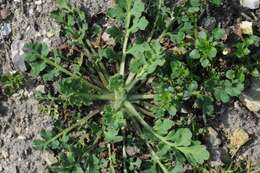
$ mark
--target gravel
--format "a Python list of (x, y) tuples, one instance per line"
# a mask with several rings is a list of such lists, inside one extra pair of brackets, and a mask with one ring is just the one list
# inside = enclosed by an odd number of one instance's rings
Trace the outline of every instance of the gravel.
[[(58, 161), (52, 153), (36, 151), (32, 147), (32, 141), (40, 136), (38, 134), (41, 129), (47, 129), (52, 127), (52, 119), (47, 115), (42, 115), (39, 110), (39, 104), (32, 94), (38, 91), (44, 91), (45, 86), (37, 84), (40, 83), (33, 78), (27, 76), (27, 80), (26, 87), (18, 91), (18, 92), (7, 98), (0, 93), (0, 173), (48, 173), (47, 164), (52, 164)], [(22, 55), (23, 53), (22, 48), (24, 44), (33, 40), (46, 42), (50, 46), (55, 46), (63, 43), (63, 38), (59, 36), (60, 27), (50, 17), (50, 12), (56, 8), (55, 4), (55, 0), (16, 0), (10, 1), (0, 0), (0, 35), (0, 73), (9, 73), (14, 71), (27, 71)], [(88, 1), (78, 0), (73, 3), (84, 8), (89, 15), (93, 15), (99, 12), (105, 11), (109, 1), (100, 0), (98, 1)], [(3, 8), (7, 11), (2, 11)]]

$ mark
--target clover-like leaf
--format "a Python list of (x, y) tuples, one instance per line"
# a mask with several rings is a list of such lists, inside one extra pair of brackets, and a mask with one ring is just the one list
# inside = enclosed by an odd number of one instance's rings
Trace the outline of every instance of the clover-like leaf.
[(209, 153), (204, 145), (201, 145), (199, 141), (194, 141), (190, 146), (178, 147), (178, 148), (185, 156), (190, 163), (195, 166), (203, 164), (204, 162), (205, 161), (209, 159)]
[(177, 146), (187, 146), (191, 145), (192, 139), (191, 141), (192, 135), (192, 134), (190, 130), (186, 128), (180, 128), (173, 134), (175, 135), (171, 136), (170, 140), (174, 142)]
[(174, 124), (175, 123), (171, 120), (167, 119), (163, 119), (163, 120), (160, 119), (156, 121), (154, 127), (153, 127), (156, 132), (161, 135), (166, 135), (170, 129), (171, 129)]

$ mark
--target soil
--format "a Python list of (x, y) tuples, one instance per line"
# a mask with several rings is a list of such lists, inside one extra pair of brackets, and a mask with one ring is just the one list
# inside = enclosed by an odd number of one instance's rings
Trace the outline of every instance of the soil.
[[(0, 92), (0, 173), (48, 173), (46, 160), (43, 156), (42, 152), (33, 150), (31, 146), (32, 140), (38, 137), (38, 133), (42, 128), (46, 129), (51, 128), (52, 124), (51, 117), (42, 114), (39, 110), (38, 103), (33, 94), (37, 90), (42, 87), (39, 82), (30, 76), (26, 76), (28, 82), (25, 87), (10, 97), (4, 97)], [(63, 40), (59, 35), (59, 26), (50, 18), (49, 14), (55, 7), (55, 0), (0, 0), (0, 10), (5, 9), (11, 13), (4, 18), (0, 19), (0, 25), (11, 24), (11, 33), (4, 37), (0, 37), (0, 73), (6, 73), (19, 69), (12, 63), (11, 56), (12, 52), (11, 47), (15, 42), (20, 41), (27, 42), (33, 40), (38, 40), (43, 41), (52, 46), (60, 44)], [(217, 121), (213, 124), (220, 134), (227, 129), (242, 128), (250, 134), (251, 140), (246, 146), (241, 149), (241, 153), (250, 157), (256, 166), (260, 166), (260, 124), (257, 115), (253, 114), (238, 103), (223, 108), (223, 110), (217, 118)], [(85, 10), (88, 14), (92, 16), (96, 14), (104, 12), (111, 2), (110, 0), (70, 0), (74, 3)], [(231, 10), (233, 12), (222, 14), (226, 16), (217, 16), (211, 21), (204, 20), (210, 24), (228, 26), (233, 25), (241, 15), (233, 15), (237, 10)], [(214, 11), (209, 13), (214, 16)], [(223, 25), (223, 21), (227, 20)]]
[[(34, 96), (35, 91), (42, 87), (36, 79), (30, 76), (26, 76), (26, 86), (10, 97), (4, 97), (0, 92), (0, 173), (47, 173), (47, 163), (49, 158), (45, 158), (46, 154), (39, 151), (33, 150), (31, 145), (33, 140), (39, 137), (38, 134), (41, 129), (46, 129), (51, 128), (52, 124), (51, 117), (42, 114), (39, 110), (38, 103)], [(4, 9), (9, 11), (10, 15), (3, 20), (0, 17), (0, 25), (7, 24), (11, 24), (11, 33), (3, 38), (0, 38), (0, 73), (8, 73), (18, 69), (12, 61), (12, 47), (16, 47), (13, 49), (21, 49), (21, 47), (13, 46), (18, 42), (26, 43), (32, 40), (36, 40), (43, 41), (52, 46), (58, 45), (64, 39), (59, 36), (59, 27), (50, 17), (50, 12), (55, 9), (55, 0), (16, 0), (12, 1), (4, 0), (0, 0), (0, 10)], [(74, 0), (72, 2), (81, 7), (91, 16), (100, 12), (104, 12), (108, 6), (109, 2), (108, 0)], [(51, 154), (48, 152), (47, 156)]]

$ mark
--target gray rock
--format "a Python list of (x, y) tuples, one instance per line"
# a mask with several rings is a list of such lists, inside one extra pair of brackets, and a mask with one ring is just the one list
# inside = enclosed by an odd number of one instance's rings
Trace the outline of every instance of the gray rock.
[(240, 99), (243, 104), (251, 111), (255, 113), (258, 113), (260, 110), (260, 79), (255, 79), (257, 80), (253, 80), (250, 88), (244, 92)]
[(0, 32), (1, 38), (5, 38), (9, 36), (12, 31), (11, 26), (11, 24), (9, 23), (3, 23), (0, 28)]
[(260, 123), (255, 115), (251, 113), (245, 108), (241, 106), (237, 101), (234, 106), (235, 107), (226, 107), (224, 108), (224, 112), (220, 115), (219, 120), (219, 126), (223, 129), (224, 133), (226, 131), (232, 131), (236, 129), (242, 129), (246, 131), (249, 134), (251, 141), (246, 144), (240, 149), (240, 153), (237, 153), (243, 156), (247, 156), (252, 162), (253, 167), (254, 166), (259, 166), (260, 164)]
[(14, 65), (15, 69), (23, 72), (27, 70), (25, 64), (23, 55), (24, 53), (23, 48), (25, 44), (25, 41), (21, 40), (17, 40), (13, 42), (11, 46), (11, 56), (12, 62)]
[(259, 8), (259, 0), (240, 0), (240, 4), (244, 7), (251, 9), (255, 9)]
[(210, 154), (210, 158), (209, 162), (212, 167), (220, 166), (223, 165), (222, 157), (223, 155), (223, 151), (220, 147), (221, 141), (218, 137), (218, 132), (216, 130), (209, 126), (207, 135), (206, 135), (204, 140)]
[(213, 17), (208, 16), (208, 17), (203, 18), (202, 21), (202, 25), (205, 29), (209, 29), (209, 30), (213, 29), (216, 25), (217, 22), (215, 18)]
[(10, 11), (8, 9), (4, 8), (5, 9), (0, 10), (0, 15), (1, 19), (5, 19), (10, 15)]

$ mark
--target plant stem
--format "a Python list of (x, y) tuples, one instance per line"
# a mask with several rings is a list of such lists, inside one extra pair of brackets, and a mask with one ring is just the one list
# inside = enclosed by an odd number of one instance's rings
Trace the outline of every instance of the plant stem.
[[(104, 69), (101, 70), (100, 63), (96, 64), (95, 60), (94, 60), (93, 56), (90, 51), (86, 48), (84, 48), (84, 51), (87, 56), (88, 58), (89, 56), (89, 60), (92, 64), (95, 70), (98, 74), (99, 78), (103, 84), (105, 88), (106, 86), (107, 88), (108, 82), (108, 76), (105, 75), (106, 73), (107, 75), (105, 67), (103, 66), (102, 66)], [(92, 54), (96, 54), (95, 52)], [(98, 55), (93, 55), (96, 56)], [(92, 51), (94, 51), (93, 49)]]
[(126, 86), (126, 90), (129, 92), (135, 85), (139, 80), (138, 78), (134, 78), (129, 84), (129, 85)]
[(154, 95), (152, 94), (135, 94), (137, 95), (132, 95), (130, 98), (130, 100), (147, 100), (155, 98), (154, 97)]
[(139, 122), (140, 123), (141, 123), (143, 127), (156, 137), (161, 141), (166, 144), (177, 149), (178, 148), (174, 143), (167, 141), (167, 139), (160, 135), (155, 132), (151, 126), (150, 128), (150, 125), (145, 122), (147, 121), (143, 120), (143, 119), (140, 114), (139, 114), (131, 103), (127, 101), (125, 101), (124, 105), (128, 112), (134, 116)]
[(129, 85), (134, 78), (135, 78), (136, 74), (131, 72), (130, 72), (125, 83), (125, 85)]
[[(144, 139), (142, 135), (139, 135), (139, 136), (146, 144), (149, 150), (152, 155), (152, 160), (158, 164), (163, 172), (164, 173), (169, 173), (167, 169), (163, 164), (164, 163), (161, 163), (160, 159), (153, 149), (150, 145), (146, 139)], [(141, 134), (141, 130), (139, 125), (134, 121), (135, 122), (134, 125), (137, 130), (139, 133), (140, 134)]]
[(125, 34), (123, 46), (123, 51), (122, 60), (120, 66), (120, 74), (124, 76), (125, 69), (126, 53), (128, 43), (130, 32), (129, 28), (131, 19), (131, 13), (130, 9), (131, 11), (132, 0), (127, 0), (127, 9), (126, 7), (127, 12), (125, 27), (126, 32)]
[(110, 165), (109, 163), (110, 167), (110, 171), (113, 173), (115, 173), (115, 170), (113, 166), (113, 163), (111, 150), (111, 146), (109, 143), (108, 145), (107, 148), (108, 146), (109, 159)]
[(96, 95), (92, 96), (93, 99), (102, 100), (113, 100), (111, 101), (115, 100), (115, 95), (113, 94), (105, 94), (101, 95)]
[(41, 57), (42, 60), (48, 64), (54, 66), (55, 68), (69, 76), (74, 77), (79, 77), (75, 74), (74, 74), (63, 67), (55, 62), (50, 60), (50, 59), (43, 57)]
[(144, 108), (143, 108), (140, 106), (138, 106), (138, 109), (143, 113), (148, 116), (152, 118), (156, 118), (155, 117), (153, 113), (149, 111)]
[[(73, 77), (81, 78), (81, 77), (75, 74), (74, 74), (63, 67), (55, 62), (45, 57), (40, 57), (44, 62), (55, 67), (57, 69), (67, 75)], [(89, 87), (94, 89), (98, 91), (102, 91), (102, 89), (86, 80), (87, 79), (84, 79), (86, 83), (86, 85), (90, 86)]]
[(194, 35), (195, 41), (198, 37), (198, 18), (196, 13), (194, 16)]
[(157, 154), (156, 154), (152, 148), (149, 143), (146, 142), (146, 144), (152, 155), (152, 159), (158, 164), (163, 172), (164, 173), (169, 173), (167, 169), (163, 164), (164, 163), (161, 163), (160, 159)]
[(160, 11), (162, 6), (162, 0), (158, 0), (159, 2), (158, 1), (158, 6), (156, 18), (154, 24), (153, 22), (153, 26), (150, 36), (147, 41), (150, 42), (153, 37), (155, 30), (155, 28), (158, 22), (159, 18)]
[(123, 164), (124, 168), (123, 172), (126, 173), (128, 173), (126, 165), (127, 160), (126, 147), (126, 133), (124, 128), (122, 129), (123, 137), (123, 146), (122, 150), (123, 156)]
[(157, 40), (160, 41), (163, 37), (167, 35), (168, 30), (169, 30), (172, 24), (175, 20), (175, 19), (173, 16), (171, 20), (169, 23), (166, 27), (166, 28), (160, 35)]
[(65, 129), (49, 140), (45, 143), (47, 145), (51, 143), (59, 138), (64, 135), (68, 133), (74, 129), (87, 123), (88, 120), (94, 116), (99, 113), (99, 110), (96, 110), (92, 112), (87, 116), (79, 120), (78, 121), (78, 122), (69, 127)]

